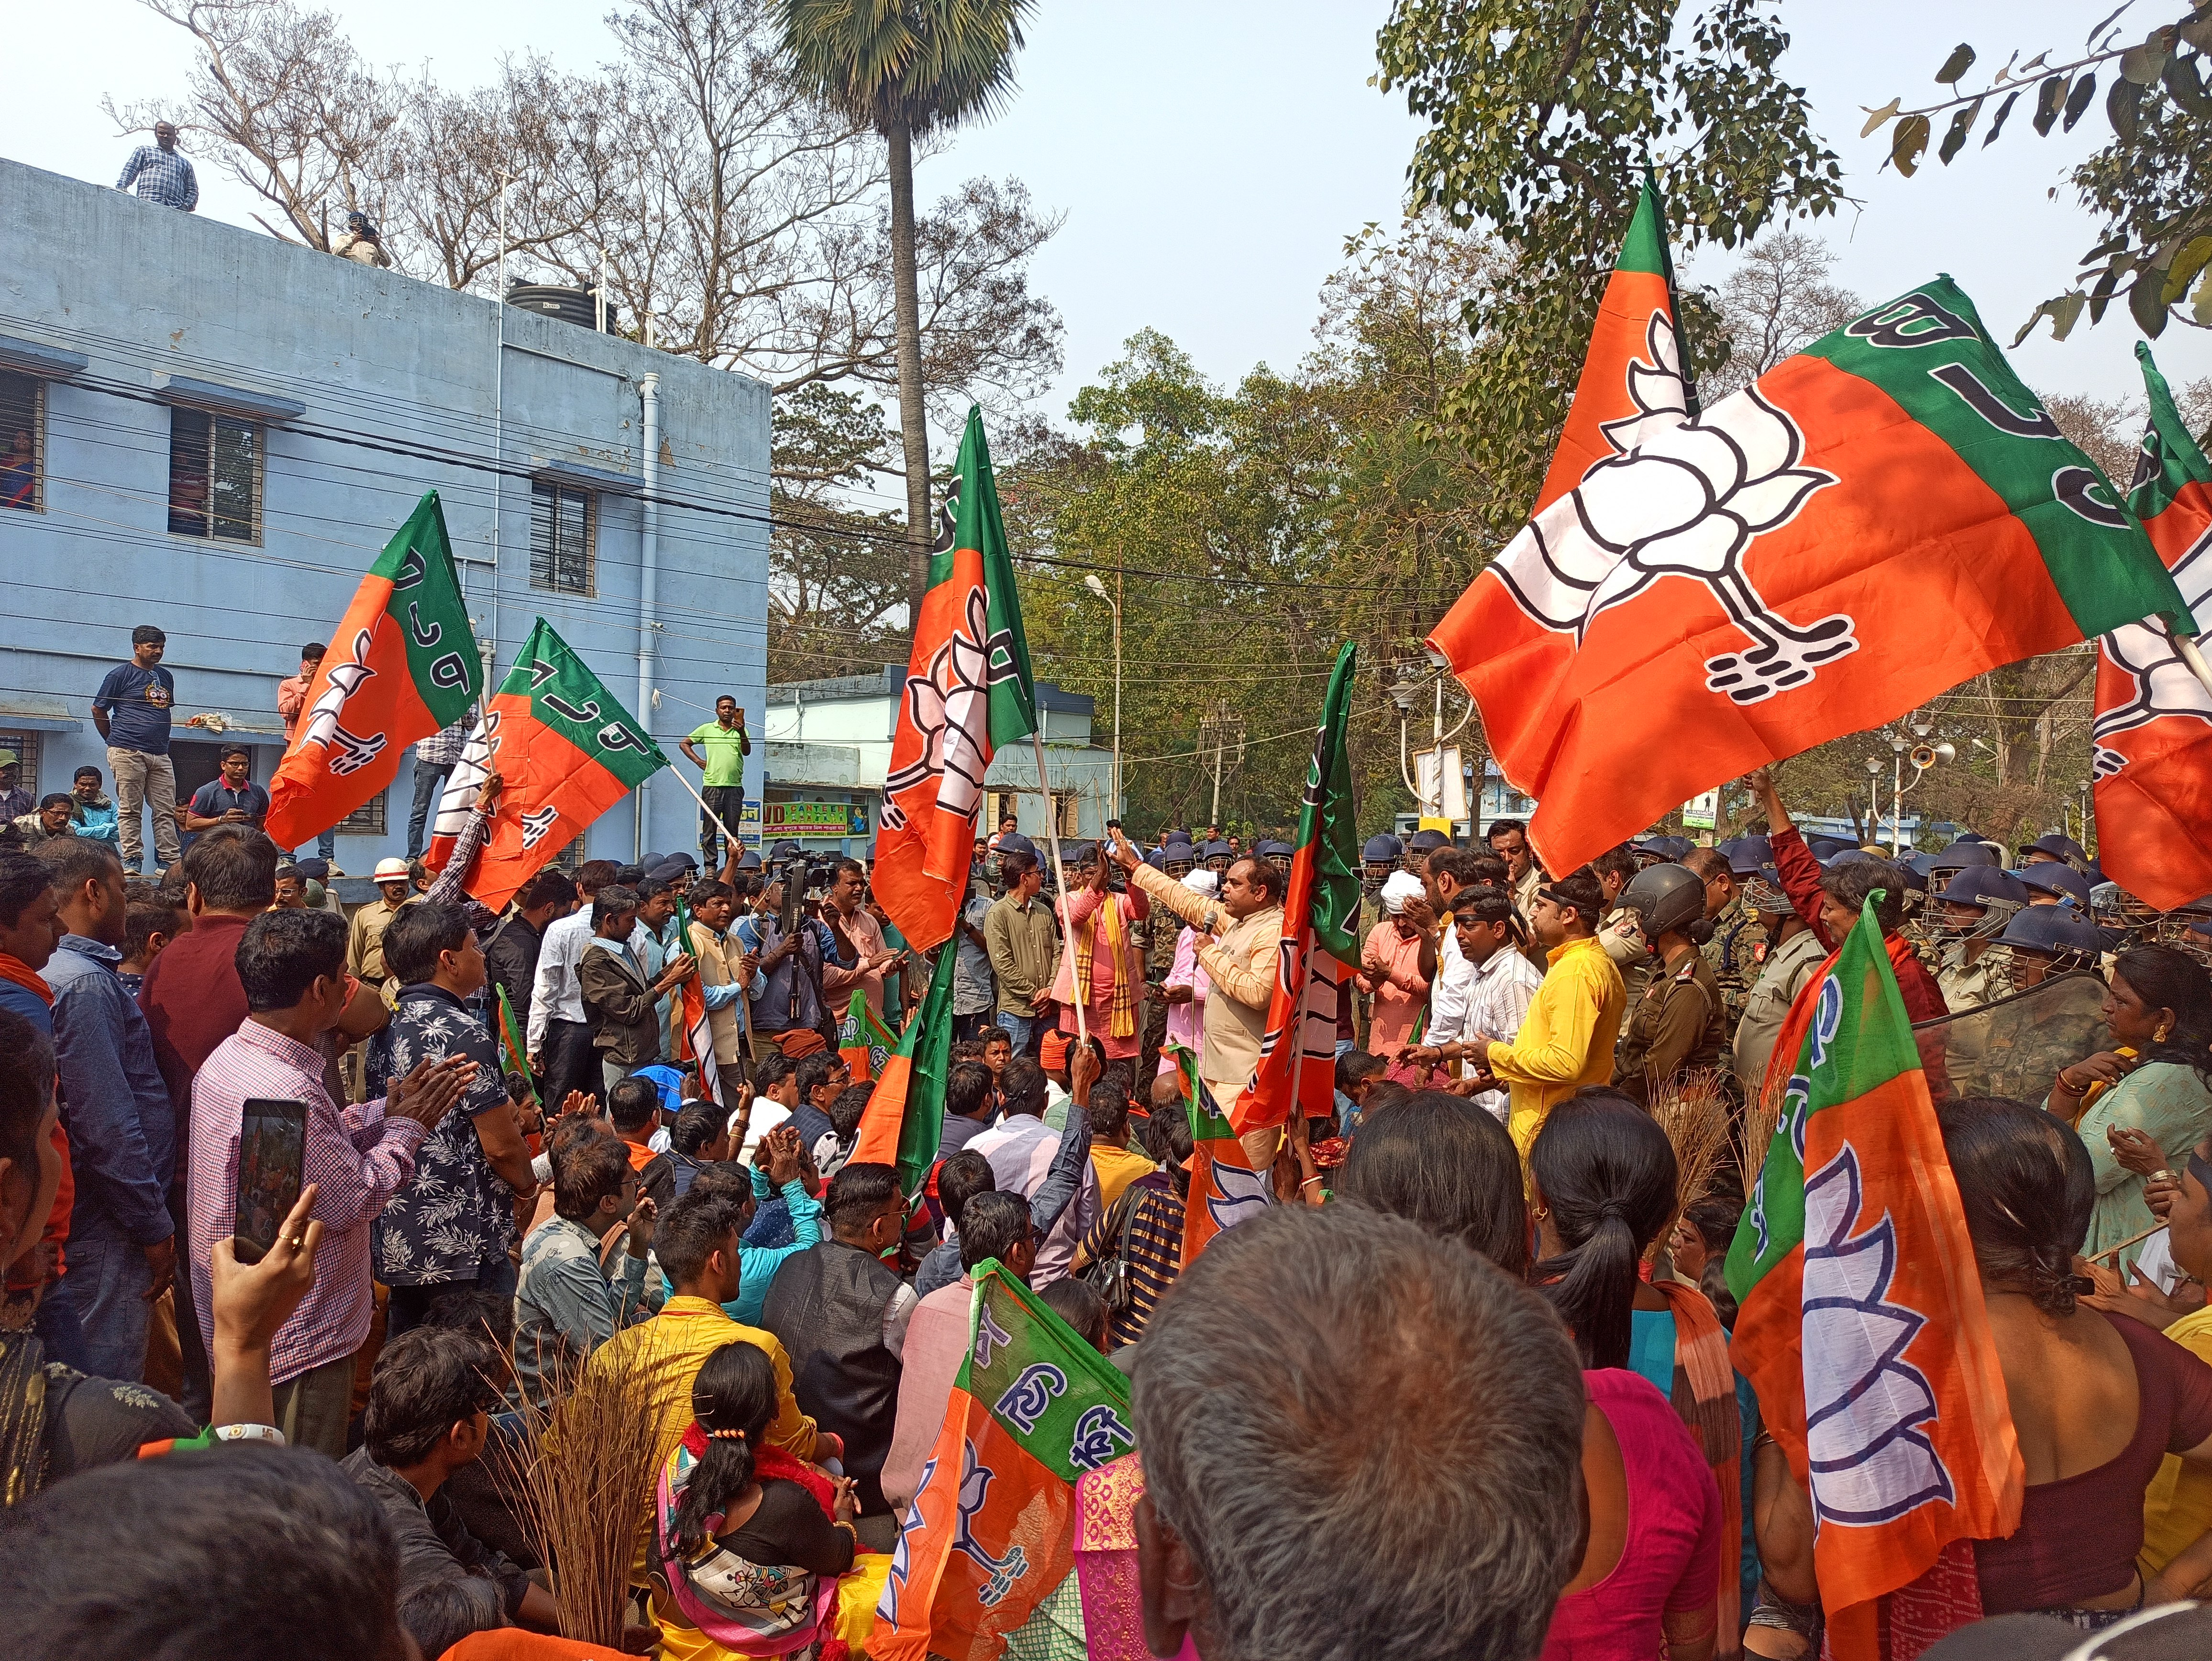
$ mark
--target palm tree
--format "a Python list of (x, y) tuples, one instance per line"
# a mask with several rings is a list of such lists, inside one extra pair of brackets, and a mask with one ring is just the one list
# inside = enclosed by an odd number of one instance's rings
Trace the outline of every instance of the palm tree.
[(927, 581), (930, 543), (929, 472), (921, 374), (912, 149), (915, 136), (996, 114), (1012, 87), (1012, 55), (1024, 45), (1020, 27), (1036, 0), (778, 0), (785, 49), (800, 80), (826, 103), (874, 126), (887, 142), (896, 312), (896, 355), (908, 501), (909, 611), (916, 618)]

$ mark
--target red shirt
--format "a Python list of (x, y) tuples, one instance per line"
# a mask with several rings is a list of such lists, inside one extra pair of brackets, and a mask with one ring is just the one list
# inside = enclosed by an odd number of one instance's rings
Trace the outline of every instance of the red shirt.
[(162, 951), (149, 968), (140, 994), (140, 1005), (149, 1023), (156, 1062), (178, 1110), (180, 1181), (189, 1116), (189, 1092), (193, 1078), (218, 1045), (238, 1031), (249, 1011), (235, 966), (235, 955), (250, 917), (206, 912), (194, 919), (192, 928)]

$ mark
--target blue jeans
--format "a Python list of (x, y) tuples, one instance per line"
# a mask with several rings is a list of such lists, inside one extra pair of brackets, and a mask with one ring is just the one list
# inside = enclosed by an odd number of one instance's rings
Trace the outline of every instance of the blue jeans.
[(449, 764), (442, 766), (424, 764), (418, 758), (415, 764), (412, 806), (409, 824), (406, 857), (412, 860), (423, 853), (426, 826), (454, 765)]
[(145, 1250), (119, 1237), (73, 1233), (66, 1245), (66, 1277), (82, 1336), (82, 1368), (89, 1376), (143, 1383), (150, 1309), (144, 1295), (150, 1282)]
[(519, 1281), (517, 1267), (504, 1251), (479, 1263), (474, 1276), (417, 1285), (390, 1287), (387, 1311), (386, 1341), (422, 1323), (436, 1299), (450, 1293), (474, 1291), (510, 1299)]
[[(334, 828), (322, 831), (316, 842), (316, 855), (327, 861), (335, 860), (335, 832)], [(293, 850), (293, 859), (296, 861), (301, 850)]]
[(90, 1372), (76, 1306), (75, 1281), (75, 1255), (73, 1248), (69, 1253), (69, 1271), (59, 1281), (50, 1281), (43, 1289), (35, 1316), (33, 1331), (43, 1345), (45, 1361), (65, 1365), (82, 1372)]
[(1022, 1016), (1003, 1010), (997, 1013), (995, 1021), (997, 1026), (1009, 1034), (1014, 1056), (1028, 1056), (1033, 1054), (1031, 1044), (1039, 1024), (1036, 1018)]

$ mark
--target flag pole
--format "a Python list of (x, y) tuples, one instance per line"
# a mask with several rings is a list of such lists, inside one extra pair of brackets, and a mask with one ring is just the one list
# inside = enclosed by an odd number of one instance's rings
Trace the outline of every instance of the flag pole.
[[(1069, 913), (1069, 903), (1056, 822), (1056, 814), (1046, 767), (1046, 759), (1040, 731), (1033, 728), (1031, 735), (1039, 776), (1040, 791), (1046, 807), (1048, 838), (1054, 876), (1057, 900), (1061, 921), (1064, 952), (1073, 951), (1073, 927)], [(1076, 988), (1073, 984), (1074, 967), (1071, 961), (1070, 975), (1079, 1047), (1087, 1048), (1088, 1038), (1085, 1007), (1090, 987)]]
[(2209, 665), (2200, 648), (2197, 638), (2176, 632), (2172, 636), (2179, 654), (2185, 664), (2209, 693), (2212, 693), (2212, 665)]

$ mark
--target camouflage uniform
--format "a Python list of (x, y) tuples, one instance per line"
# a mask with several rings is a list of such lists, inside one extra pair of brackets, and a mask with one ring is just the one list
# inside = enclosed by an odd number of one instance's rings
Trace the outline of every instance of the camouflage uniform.
[(1150, 1081), (1158, 1069), (1158, 1053), (1164, 1041), (1170, 1007), (1164, 997), (1164, 984), (1173, 965), (1182, 920), (1157, 905), (1137, 928), (1144, 932), (1146, 982), (1146, 1010), (1139, 1062), (1141, 1067), (1136, 1098), (1140, 1107), (1148, 1109)]
[(1613, 1086), (1639, 1101), (1648, 1101), (1649, 1088), (1686, 1071), (1702, 1068), (1720, 1069), (1727, 1043), (1721, 992), (1705, 958), (1693, 948), (1673, 971), (1654, 979), (1632, 1006), (1617, 1047)]
[(1716, 921), (1715, 933), (1701, 949), (1721, 992), (1727, 1030), (1732, 1036), (1741, 1020), (1753, 985), (1759, 976), (1765, 959), (1768, 934), (1759, 916), (1738, 896)]

